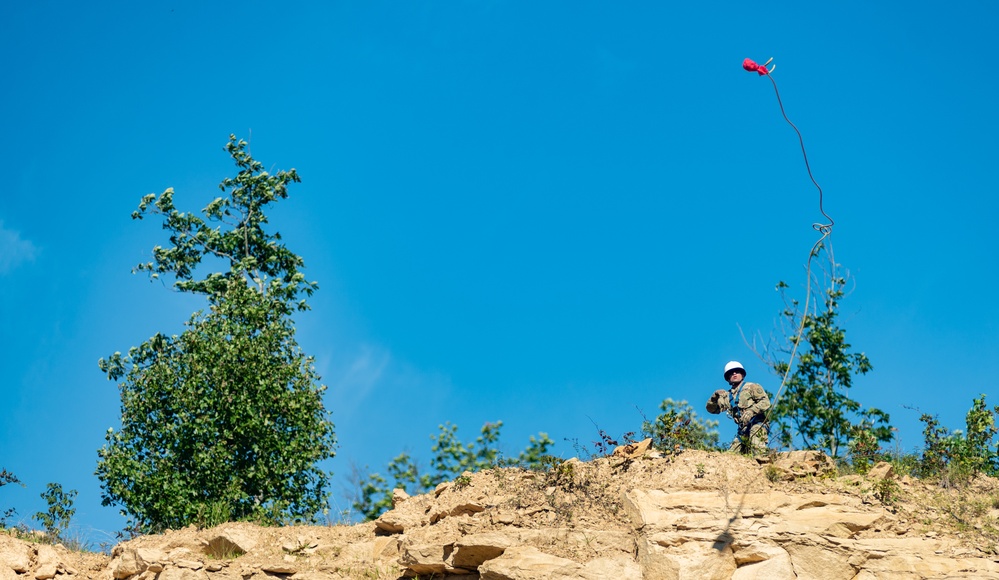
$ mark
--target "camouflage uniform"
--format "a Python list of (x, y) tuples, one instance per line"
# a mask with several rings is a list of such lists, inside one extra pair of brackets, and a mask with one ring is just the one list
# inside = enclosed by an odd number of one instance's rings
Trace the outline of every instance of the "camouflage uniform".
[(730, 451), (758, 454), (766, 451), (768, 445), (769, 423), (766, 418), (766, 414), (770, 407), (769, 397), (760, 384), (744, 381), (728, 390), (717, 390), (707, 402), (707, 412), (715, 414), (724, 412), (734, 419), (738, 427), (737, 434), (730, 447)]

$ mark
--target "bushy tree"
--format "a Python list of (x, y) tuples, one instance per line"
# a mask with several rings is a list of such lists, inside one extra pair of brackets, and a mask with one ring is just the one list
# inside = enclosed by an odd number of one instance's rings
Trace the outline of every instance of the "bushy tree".
[(978, 473), (999, 477), (999, 444), (995, 441), (999, 431), (996, 420), (999, 415), (999, 404), (990, 411), (985, 402), (986, 397), (983, 393), (979, 398), (974, 399), (972, 406), (966, 416), (966, 431), (950, 431), (940, 425), (937, 418), (925, 413), (919, 418), (924, 424), (924, 449), (920, 464), (921, 475), (933, 477), (942, 477), (953, 483), (966, 480)]
[[(882, 442), (891, 441), (892, 433), (888, 414), (876, 408), (862, 409), (861, 404), (849, 396), (855, 374), (865, 374), (874, 368), (864, 352), (852, 352), (844, 330), (838, 323), (839, 303), (844, 295), (845, 277), (839, 274), (839, 265), (834, 262), (829, 251), (830, 266), (821, 303), (800, 310), (798, 300), (789, 300), (785, 292), (787, 284), (781, 281), (777, 286), (785, 303), (783, 316), (784, 344), (767, 349), (763, 358), (777, 376), (785, 377), (790, 363), (777, 355), (791, 353), (797, 344), (797, 360), (771, 412), (773, 431), (781, 445), (789, 447), (799, 439), (804, 448), (821, 449), (836, 458), (855, 436)], [(814, 257), (824, 253), (820, 245)]]
[(515, 458), (502, 458), (499, 448), (499, 440), (502, 421), (484, 423), (480, 435), (474, 442), (464, 443), (457, 436), (458, 427), (448, 422), (439, 426), (439, 434), (430, 436), (434, 443), (431, 448), (432, 455), (430, 473), (421, 473), (416, 461), (407, 453), (402, 453), (389, 463), (386, 470), (393, 483), (377, 472), (364, 476), (358, 475), (358, 492), (352, 504), (354, 509), (367, 520), (374, 519), (392, 507), (392, 490), (402, 489), (411, 494), (427, 493), (441, 483), (459, 478), (464, 472), (475, 472), (494, 467), (517, 466), (530, 469), (541, 467), (553, 442), (546, 433), (530, 436), (528, 446)]
[[(205, 295), (208, 308), (192, 315), (181, 335), (157, 334), (123, 356), (120, 352), (98, 362), (102, 371), (119, 384), (121, 396), (121, 429), (108, 429), (105, 445), (100, 449), (96, 474), (101, 482), (103, 505), (118, 505), (139, 531), (154, 531), (197, 523), (208, 526), (228, 520), (253, 519), (269, 522), (311, 518), (325, 506), (329, 476), (317, 463), (334, 456), (335, 434), (322, 400), (324, 389), (312, 361), (297, 345), (292, 313), (309, 309), (305, 300), (318, 286), (302, 275), (303, 260), (284, 245), (279, 234), (266, 232), (268, 205), (287, 197), (287, 185), (300, 179), (294, 170), (269, 175), (249, 153), (246, 143), (231, 136), (226, 148), (240, 170), (235, 177), (223, 180), (219, 187), (226, 195), (215, 199), (203, 209), (204, 218), (175, 209), (173, 189), (143, 197), (133, 220), (152, 214), (163, 217), (163, 228), (170, 232), (170, 246), (153, 248), (153, 261), (136, 266), (154, 279), (162, 275), (173, 276), (176, 290)], [(204, 259), (228, 265), (228, 270), (197, 276), (198, 267)]]
[(652, 438), (652, 446), (668, 454), (677, 453), (685, 449), (696, 449), (711, 450), (719, 448), (718, 420), (701, 420), (687, 401), (677, 401), (667, 398), (660, 405), (661, 414), (653, 421), (643, 420), (642, 436)]

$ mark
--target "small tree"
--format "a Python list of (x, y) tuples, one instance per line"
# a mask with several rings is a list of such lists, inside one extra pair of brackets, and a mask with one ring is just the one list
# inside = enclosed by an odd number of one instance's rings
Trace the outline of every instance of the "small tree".
[[(105, 446), (100, 449), (96, 473), (102, 484), (104, 505), (119, 505), (138, 531), (155, 531), (197, 523), (204, 525), (249, 518), (270, 522), (311, 518), (324, 507), (329, 476), (317, 463), (334, 455), (335, 435), (322, 401), (323, 390), (311, 359), (298, 348), (291, 313), (308, 309), (305, 298), (318, 287), (300, 272), (304, 260), (285, 247), (279, 234), (265, 232), (267, 205), (287, 197), (287, 185), (300, 180), (294, 170), (269, 175), (246, 150), (247, 144), (231, 136), (226, 148), (240, 171), (219, 185), (226, 196), (216, 198), (203, 211), (205, 219), (175, 209), (172, 189), (143, 197), (133, 220), (152, 213), (163, 216), (172, 246), (153, 248), (153, 261), (136, 266), (154, 279), (163, 274), (174, 276), (176, 290), (206, 295), (209, 311), (194, 313), (181, 335), (156, 335), (124, 356), (118, 352), (98, 364), (111, 380), (119, 381), (122, 403), (121, 429), (107, 431)], [(194, 272), (206, 257), (228, 263), (228, 270), (197, 277)]]
[(49, 540), (54, 542), (59, 540), (64, 532), (68, 529), (71, 519), (76, 511), (73, 505), (74, 500), (77, 495), (77, 490), (64, 491), (60, 483), (48, 483), (45, 491), (41, 495), (48, 505), (47, 512), (37, 512), (34, 517), (42, 525)]
[[(853, 352), (838, 321), (839, 302), (843, 297), (846, 278), (839, 274), (839, 267), (829, 251), (830, 268), (826, 275), (828, 283), (821, 305), (816, 304), (806, 312), (800, 309), (798, 300), (789, 300), (785, 292), (789, 286), (782, 281), (776, 286), (786, 304), (782, 314), (783, 345), (765, 348), (761, 357), (777, 376), (784, 377), (789, 369), (789, 362), (780, 358), (780, 354), (789, 355), (797, 344), (797, 362), (771, 412), (771, 416), (778, 441), (788, 448), (799, 438), (805, 448), (822, 449), (834, 457), (856, 436), (883, 442), (891, 440), (892, 432), (888, 414), (876, 408), (861, 409), (861, 405), (848, 395), (855, 374), (865, 374), (873, 368), (866, 354)], [(820, 245), (813, 258), (824, 250)]]

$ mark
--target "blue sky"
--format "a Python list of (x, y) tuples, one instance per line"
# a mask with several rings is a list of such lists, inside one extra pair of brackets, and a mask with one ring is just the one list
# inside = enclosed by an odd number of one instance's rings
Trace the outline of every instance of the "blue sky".
[(783, 122), (769, 81), (741, 70), (742, 60), (775, 58), (775, 74), (788, 114), (803, 132), (813, 172), (826, 193), (825, 209), (835, 220), (833, 248), (855, 283), (841, 310), (848, 341), (871, 358), (875, 371), (855, 381), (854, 399), (890, 412), (902, 449), (915, 450), (921, 441), (917, 407), (956, 429), (979, 392), (999, 403), (988, 373), (999, 365), (997, 199), (997, 3), (862, 2), (814, 3), (403, 2), (75, 3), (39, 1), (8, 6), (0, 23), (0, 49), (5, 56), (0, 153), (8, 170), (0, 195), (0, 409), (0, 464), (27, 484), (0, 489), (0, 507), (15, 506), (23, 519), (44, 507), (39, 495), (51, 480), (78, 491), (76, 525), (96, 541), (124, 524), (114, 508), (102, 508), (94, 464), (106, 430), (119, 424), (118, 390), (97, 369), (97, 359), (163, 332), (178, 332), (200, 302), (129, 271), (167, 238), (156, 222), (129, 219), (142, 195), (175, 187), (177, 206), (193, 212), (205, 206), (234, 167), (222, 148), (231, 132), (245, 139), (267, 168), (297, 168), (303, 180), (269, 217), (321, 287), (297, 322), (301, 346), (316, 357), (341, 447), (328, 466), (337, 476), (336, 500), (352, 464), (378, 470), (403, 449), (426, 459), (436, 425), (450, 420), (471, 440), (485, 421), (503, 420), (503, 450), (514, 455), (538, 431), (548, 432), (565, 458), (596, 438), (594, 423), (615, 435), (638, 428), (665, 397), (690, 400), (699, 411), (729, 359), (739, 359), (772, 394), (779, 382), (747, 348), (739, 331), (769, 333), (782, 306), (774, 284), (785, 279), (798, 299), (804, 291), (804, 264), (821, 216), (793, 131)]

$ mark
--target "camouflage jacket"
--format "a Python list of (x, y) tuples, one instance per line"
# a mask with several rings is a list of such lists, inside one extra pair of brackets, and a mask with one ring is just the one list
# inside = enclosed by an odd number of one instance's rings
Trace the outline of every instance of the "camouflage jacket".
[(707, 405), (708, 413), (725, 413), (733, 417), (740, 427), (747, 427), (753, 424), (763, 422), (770, 407), (769, 397), (763, 388), (758, 383), (744, 382), (727, 390), (717, 390), (712, 396)]
[(761, 385), (755, 383), (743, 381), (742, 383), (734, 387), (729, 391), (730, 407), (729, 413), (739, 425), (744, 427), (756, 423), (763, 422), (770, 407), (769, 397)]

